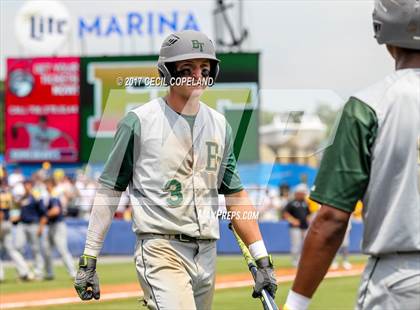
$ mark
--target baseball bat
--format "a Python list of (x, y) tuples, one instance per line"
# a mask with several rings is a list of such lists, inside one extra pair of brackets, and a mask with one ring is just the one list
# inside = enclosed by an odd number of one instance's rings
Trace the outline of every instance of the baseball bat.
[[(248, 248), (247, 247), (236, 232), (233, 227), (232, 223), (229, 223), (229, 229), (232, 231), (235, 238), (240, 248), (244, 258), (253, 277), (254, 281), (256, 280), (257, 267), (254, 260), (251, 255)], [(273, 299), (269, 293), (264, 289), (262, 291), (262, 296), (260, 297), (264, 310), (279, 310)]]

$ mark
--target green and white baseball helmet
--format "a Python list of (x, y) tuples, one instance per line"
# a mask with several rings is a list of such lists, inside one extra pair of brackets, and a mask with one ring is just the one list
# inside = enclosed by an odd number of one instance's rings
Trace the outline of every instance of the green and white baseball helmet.
[(215, 49), (212, 41), (202, 32), (191, 30), (187, 30), (174, 33), (165, 38), (161, 47), (158, 62), (158, 67), (159, 73), (167, 84), (172, 77), (175, 77), (175, 68), (174, 63), (178, 61), (193, 59), (201, 59), (199, 58), (209, 59), (211, 64), (210, 77), (216, 80), (219, 70), (219, 59), (216, 58)]
[(420, 50), (420, 0), (375, 0), (375, 8), (373, 14), (373, 20), (375, 36), (379, 44), (387, 44), (399, 47), (411, 49)]

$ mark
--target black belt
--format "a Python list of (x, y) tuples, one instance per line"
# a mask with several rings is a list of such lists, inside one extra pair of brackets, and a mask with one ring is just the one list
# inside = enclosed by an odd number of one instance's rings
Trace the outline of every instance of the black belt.
[(174, 235), (168, 235), (174, 237), (172, 238), (182, 242), (195, 242), (199, 239), (198, 238), (189, 236), (190, 235), (181, 234), (178, 234)]
[(188, 242), (207, 241), (215, 241), (215, 239), (204, 239), (196, 237), (194, 237), (184, 234), (164, 234), (149, 233), (145, 234), (138, 234), (139, 239), (156, 238), (161, 238), (169, 240), (177, 240), (181, 242)]

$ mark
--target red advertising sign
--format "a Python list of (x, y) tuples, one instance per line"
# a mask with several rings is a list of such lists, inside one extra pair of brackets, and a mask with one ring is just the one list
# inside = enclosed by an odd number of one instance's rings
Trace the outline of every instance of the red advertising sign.
[(80, 62), (78, 57), (61, 57), (53, 58), (7, 59), (6, 98), (6, 160), (13, 162), (34, 162), (39, 161), (74, 162), (78, 160), (79, 146), (79, 75)]

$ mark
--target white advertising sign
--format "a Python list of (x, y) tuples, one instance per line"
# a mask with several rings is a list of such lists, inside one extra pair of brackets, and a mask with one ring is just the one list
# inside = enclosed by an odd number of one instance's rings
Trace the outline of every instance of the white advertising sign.
[(20, 9), (15, 19), (15, 28), (16, 36), (20, 44), (23, 48), (31, 51), (37, 54), (54, 54), (68, 40), (68, 36), (71, 29), (71, 22), (69, 13), (66, 7), (58, 1), (28, 1)]

